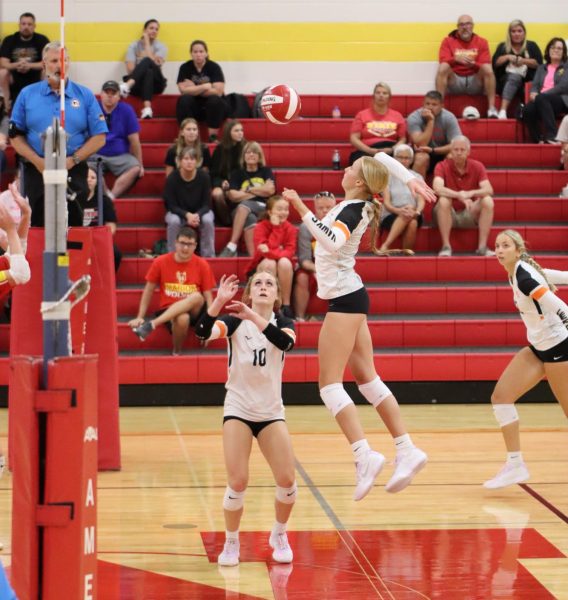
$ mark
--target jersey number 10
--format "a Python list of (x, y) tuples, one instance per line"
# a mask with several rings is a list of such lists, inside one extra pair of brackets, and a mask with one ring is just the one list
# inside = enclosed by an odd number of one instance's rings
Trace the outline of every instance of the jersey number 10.
[(262, 367), (266, 365), (266, 350), (267, 349), (263, 348), (259, 350), (255, 349), (253, 351), (254, 356), (253, 361), (253, 366), (260, 366)]

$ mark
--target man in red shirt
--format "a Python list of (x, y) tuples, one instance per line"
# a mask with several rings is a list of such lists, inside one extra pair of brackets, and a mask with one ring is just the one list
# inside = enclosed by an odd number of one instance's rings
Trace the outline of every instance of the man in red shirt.
[[(155, 258), (146, 276), (146, 284), (141, 298), (137, 317), (128, 322), (135, 334), (143, 341), (150, 335), (158, 325), (165, 324), (170, 328), (173, 338), (173, 355), (179, 355), (191, 323), (196, 322), (204, 307), (213, 302), (212, 289), (217, 285), (208, 262), (194, 253), (197, 243), (197, 233), (189, 227), (183, 227), (176, 236), (175, 251)], [(160, 294), (160, 308), (153, 319), (144, 320), (154, 292), (158, 285)]]
[(474, 95), (485, 93), (488, 101), (488, 118), (498, 118), (498, 112), (495, 106), (496, 82), (491, 62), (491, 56), (487, 40), (473, 33), (474, 24), (471, 15), (462, 15), (458, 18), (457, 29), (452, 31), (442, 42), (439, 53), (439, 66), (436, 78), (436, 89), (443, 95), (447, 93)]
[(493, 191), (483, 164), (476, 160), (468, 158), (470, 153), (470, 140), (464, 136), (457, 136), (451, 141), (449, 157), (437, 164), (434, 171), (433, 189), (439, 197), (433, 212), (434, 222), (437, 223), (442, 241), (442, 248), (437, 256), (451, 256), (450, 234), (452, 227), (462, 228), (479, 227), (478, 248), (475, 253), (482, 256), (490, 256), (494, 254), (487, 246), (487, 241), (493, 221), (494, 203), (492, 196)]

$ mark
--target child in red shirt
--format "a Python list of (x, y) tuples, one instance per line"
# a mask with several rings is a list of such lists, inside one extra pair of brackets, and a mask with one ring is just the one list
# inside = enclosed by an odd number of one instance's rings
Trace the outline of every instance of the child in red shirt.
[(278, 194), (267, 199), (267, 206), (266, 217), (255, 225), (254, 232), (254, 242), (255, 252), (252, 259), (247, 268), (247, 272), (266, 271), (273, 273), (279, 279), (282, 296), (282, 304), (281, 311), (286, 317), (293, 318), (293, 313), (291, 307), (291, 296), (293, 276), (296, 263), (296, 250), (298, 230), (288, 221), (289, 211), (289, 204)]

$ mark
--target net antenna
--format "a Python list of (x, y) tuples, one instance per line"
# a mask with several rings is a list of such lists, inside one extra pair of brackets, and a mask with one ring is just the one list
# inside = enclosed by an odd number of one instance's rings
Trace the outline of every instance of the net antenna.
[(65, 46), (65, 5), (64, 0), (60, 0), (60, 40), (61, 44), (60, 53), (60, 71), (61, 75), (60, 82), (60, 124), (62, 128), (65, 128), (65, 80), (66, 76), (65, 67), (65, 59), (66, 55)]

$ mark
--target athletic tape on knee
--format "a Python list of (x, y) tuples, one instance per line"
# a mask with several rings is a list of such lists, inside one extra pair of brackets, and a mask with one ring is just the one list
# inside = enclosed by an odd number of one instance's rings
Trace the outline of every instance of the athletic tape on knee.
[(494, 404), (493, 407), (495, 417), (500, 426), (503, 427), (519, 420), (518, 413), (515, 404)]
[(324, 403), (334, 417), (342, 410), (350, 404), (354, 404), (352, 400), (345, 390), (341, 383), (337, 383), (328, 385), (320, 389), (320, 395)]
[(359, 391), (372, 406), (376, 408), (382, 401), (390, 395), (392, 395), (391, 391), (378, 376), (369, 383), (358, 386)]
[(244, 504), (244, 498), (246, 491), (246, 489), (238, 493), (228, 486), (227, 485), (225, 492), (223, 502), (223, 509), (230, 511), (236, 511), (242, 508)]
[(292, 504), (296, 501), (297, 493), (297, 486), (295, 481), (292, 486), (288, 488), (277, 486), (275, 495), (277, 500), (282, 503), (287, 504)]

